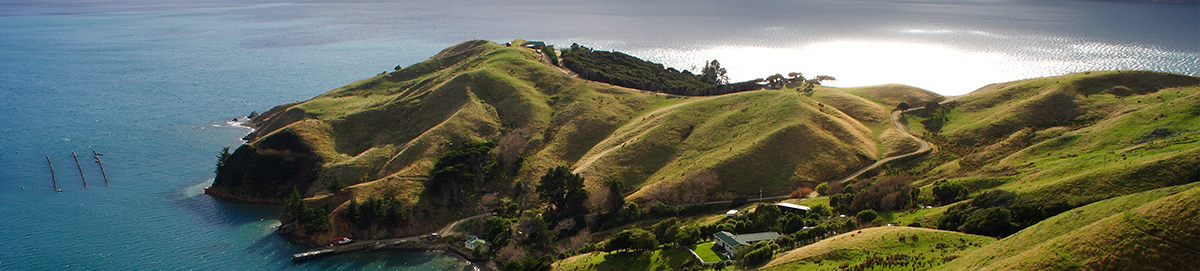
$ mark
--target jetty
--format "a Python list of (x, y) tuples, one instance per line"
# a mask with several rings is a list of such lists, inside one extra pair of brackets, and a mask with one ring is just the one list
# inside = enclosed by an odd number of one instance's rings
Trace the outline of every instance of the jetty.
[(78, 160), (77, 156), (75, 152), (71, 152), (72, 155), (76, 163), (83, 182), (84, 188), (87, 188), (86, 178), (84, 176), (84, 172), (83, 174), (82, 168)]
[(62, 190), (57, 187), (56, 177), (54, 171), (54, 169), (51, 160), (46, 155), (46, 160), (48, 163), (52, 175), (52, 179), (53, 187), (56, 192), (62, 192)]
[(100, 158), (101, 153), (99, 153), (94, 150), (93, 151), (95, 161), (99, 166), (102, 173), (103, 178), (107, 187), (109, 186), (109, 182), (107, 178), (106, 173), (102, 164)]
[(355, 241), (348, 244), (334, 246), (315, 249), (306, 252), (298, 253), (292, 255), (292, 260), (296, 262), (300, 262), (316, 258), (352, 252), (363, 251), (367, 252), (381, 250), (424, 251), (433, 251), (449, 253), (474, 263), (490, 260), (486, 257), (480, 257), (475, 255), (470, 251), (457, 245), (445, 241), (428, 239), (427, 236), (411, 236), (402, 238)]
[[(357, 241), (342, 245), (336, 245), (328, 247), (316, 249), (292, 255), (292, 261), (299, 262), (319, 257), (328, 256), (357, 251), (372, 251), (390, 247), (401, 248), (397, 246), (409, 243), (418, 243), (418, 237), (406, 237), (402, 238), (378, 240)], [(428, 246), (432, 244), (424, 244)]]

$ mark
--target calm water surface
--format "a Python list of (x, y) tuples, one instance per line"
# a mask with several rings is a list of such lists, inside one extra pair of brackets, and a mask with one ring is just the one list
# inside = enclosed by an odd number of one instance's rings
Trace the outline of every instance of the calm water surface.
[[(127, 270), (198, 269), (254, 270), (271, 269), (306, 270), (344, 269), (458, 270), (466, 266), (458, 259), (435, 254), (378, 253), (340, 256), (294, 265), (287, 256), (303, 249), (271, 233), (279, 213), (275, 208), (219, 202), (199, 193), (211, 179), (215, 155), (222, 147), (238, 145), (246, 130), (228, 125), (227, 120), (283, 103), (306, 99), (349, 82), (422, 60), (453, 43), (478, 38), (504, 42), (516, 38), (539, 39), (564, 46), (574, 42), (607, 50), (620, 50), (685, 69), (718, 58), (737, 81), (793, 71), (838, 76), (837, 86), (904, 83), (948, 94), (962, 94), (988, 83), (1096, 69), (1150, 69), (1200, 76), (1200, 6), (1091, 1), (735, 1), (536, 1), (490, 2), (362, 1), (351, 3), (252, 1), (0, 1), (0, 174), (0, 270), (112, 269)], [(111, 186), (105, 186), (98, 166), (92, 161), (91, 150), (100, 151)], [(62, 193), (52, 192), (47, 155), (53, 163)], [(71, 153), (77, 152), (89, 188), (84, 188)]]

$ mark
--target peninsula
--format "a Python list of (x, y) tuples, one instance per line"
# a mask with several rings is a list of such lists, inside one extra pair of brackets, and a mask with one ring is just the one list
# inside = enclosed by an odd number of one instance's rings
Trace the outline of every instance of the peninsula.
[[(508, 270), (658, 270), (757, 269), (780, 270), (1040, 269), (1187, 268), (1200, 260), (1200, 129), (1200, 77), (1145, 71), (1095, 71), (993, 84), (959, 97), (948, 97), (904, 84), (835, 89), (820, 84), (835, 78), (787, 71), (744, 82), (729, 82), (716, 59), (699, 71), (681, 71), (621, 53), (517, 40), (506, 44), (474, 39), (449, 47), (425, 61), (366, 78), (302, 102), (280, 105), (252, 118), (255, 129), (244, 146), (221, 152), (215, 182), (205, 193), (224, 199), (285, 205), (280, 234), (318, 247), (337, 237), (352, 236), (362, 246), (386, 239), (446, 245), (473, 259), (494, 261), (483, 267)], [(774, 239), (739, 242), (721, 237), (773, 232)]]

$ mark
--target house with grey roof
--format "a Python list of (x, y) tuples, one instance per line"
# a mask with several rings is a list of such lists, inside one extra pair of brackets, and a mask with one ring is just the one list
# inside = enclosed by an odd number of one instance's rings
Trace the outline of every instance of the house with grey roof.
[(714, 234), (714, 239), (715, 247), (720, 247), (726, 251), (731, 259), (747, 251), (743, 251), (755, 244), (762, 241), (772, 241), (778, 238), (780, 234), (776, 232), (765, 232), (745, 234), (735, 234), (724, 231), (721, 231)]

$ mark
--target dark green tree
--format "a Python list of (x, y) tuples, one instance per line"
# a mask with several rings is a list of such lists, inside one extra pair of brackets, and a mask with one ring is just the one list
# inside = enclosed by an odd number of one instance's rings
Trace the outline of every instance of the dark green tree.
[(608, 210), (611, 212), (617, 212), (621, 210), (625, 205), (625, 201), (623, 192), (624, 188), (623, 182), (619, 180), (612, 180), (607, 183), (609, 191)]
[(1016, 231), (1017, 225), (1012, 222), (1012, 212), (1008, 209), (996, 207), (982, 209), (976, 210), (968, 215), (959, 230), (966, 233), (1000, 237), (1009, 235)]
[(705, 67), (703, 69), (701, 73), (701, 79), (702, 81), (720, 85), (724, 84), (728, 84), (729, 80), (726, 69), (721, 67), (719, 62), (715, 59), (705, 63)]
[(658, 246), (658, 242), (653, 233), (642, 229), (638, 229), (630, 229), (619, 232), (609, 239), (605, 246), (605, 250), (610, 252), (623, 250), (634, 251), (640, 251), (651, 250)]
[(960, 184), (944, 181), (934, 185), (932, 191), (937, 202), (942, 205), (953, 203), (970, 194), (966, 187)]
[(582, 176), (572, 173), (568, 167), (560, 166), (551, 169), (542, 177), (537, 189), (539, 199), (543, 200), (553, 206), (550, 213), (557, 215), (562, 214), (581, 214), (585, 211), (584, 204), (587, 198), (587, 191), (583, 189), (584, 178)]
[(779, 249), (779, 245), (774, 242), (758, 242), (748, 252), (741, 256), (741, 261), (744, 266), (754, 266), (766, 263), (773, 257), (775, 251)]
[(702, 237), (699, 227), (694, 225), (690, 225), (682, 228), (675, 234), (675, 238), (674, 243), (681, 245), (689, 245), (697, 243)]
[(477, 186), (485, 183), (487, 173), (491, 171), (495, 164), (495, 158), (489, 154), (496, 145), (491, 142), (470, 142), (464, 141), (450, 145), (445, 153), (438, 157), (430, 173), (430, 178), (427, 189), (436, 195), (442, 196), (444, 200), (457, 199), (461, 204), (467, 201), (469, 191), (473, 191)]
[(863, 210), (858, 213), (857, 212), (856, 218), (860, 221), (867, 223), (872, 221), (876, 219), (878, 216), (877, 212), (873, 210), (869, 209), (865, 210)]
[(221, 152), (218, 156), (218, 160), (214, 172), (218, 174), (225, 165), (230, 156), (232, 155), (229, 147), (224, 147)]

